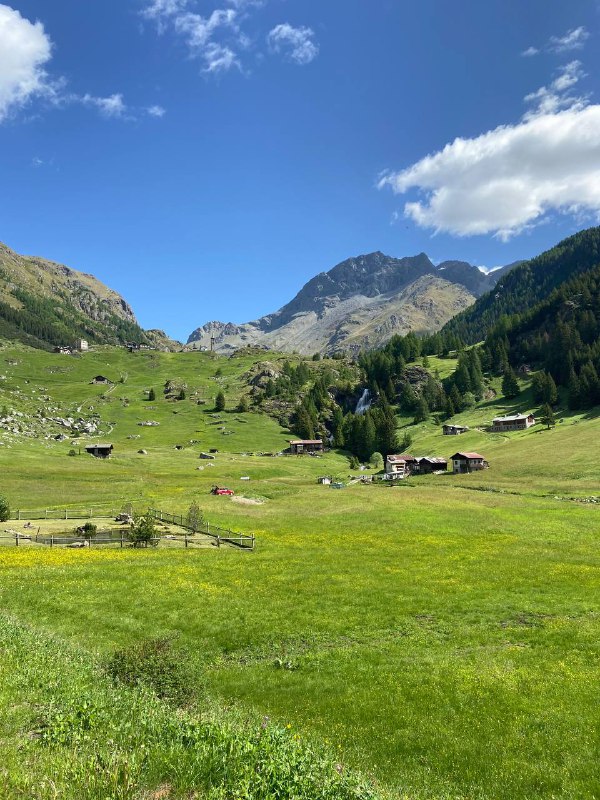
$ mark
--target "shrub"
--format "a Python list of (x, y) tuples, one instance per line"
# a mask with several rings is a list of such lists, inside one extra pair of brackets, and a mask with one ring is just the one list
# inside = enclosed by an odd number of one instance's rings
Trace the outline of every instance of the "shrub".
[(150, 512), (135, 517), (128, 535), (129, 540), (135, 548), (147, 547), (149, 544), (155, 547), (158, 543), (154, 518)]
[(106, 664), (106, 670), (115, 682), (119, 682), (131, 687), (144, 686), (151, 689), (159, 698), (181, 705), (189, 698), (192, 676), (187, 664), (186, 654), (174, 648), (172, 638), (164, 638), (149, 638), (115, 652)]
[(371, 456), (370, 460), (370, 464), (373, 469), (379, 470), (383, 468), (384, 462), (382, 454), (378, 452), (374, 452)]
[(148, 401), (153, 402), (151, 401), (155, 401), (156, 397), (155, 391), (153, 387), (149, 390), (148, 397)]
[(82, 529), (82, 534), (85, 539), (89, 540), (95, 537), (97, 533), (97, 526), (89, 521), (82, 526), (83, 530)]
[(10, 516), (10, 505), (8, 499), (5, 497), (0, 495), (0, 522), (4, 522), (9, 520)]
[(190, 529), (196, 532), (200, 529), (203, 521), (203, 513), (196, 501), (193, 501), (188, 510), (186, 517), (186, 522)]
[(238, 406), (238, 412), (243, 413), (244, 413), (248, 412), (249, 408), (249, 404), (248, 399), (246, 395), (243, 395), (240, 399)]
[(350, 468), (350, 469), (355, 470), (359, 468), (360, 464), (359, 460), (356, 456), (352, 455), (349, 460)]
[(69, 450), (68, 454), (70, 457), (74, 457), (77, 456), (77, 453), (75, 449), (70, 449), (72, 450)]

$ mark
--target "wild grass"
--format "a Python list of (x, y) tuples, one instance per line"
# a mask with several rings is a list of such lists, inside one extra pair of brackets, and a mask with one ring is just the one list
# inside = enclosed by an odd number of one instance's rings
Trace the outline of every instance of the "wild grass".
[[(107, 462), (66, 456), (66, 443), (20, 441), (0, 450), (3, 486), (15, 505), (113, 504), (128, 498), (181, 512), (196, 498), (210, 520), (258, 536), (255, 554), (229, 550), (75, 551), (6, 547), (0, 549), (0, 603), (15, 619), (34, 627), (40, 640), (59, 636), (68, 662), (79, 652), (97, 664), (119, 648), (149, 637), (175, 636), (190, 653), (194, 684), (203, 702), (218, 715), (229, 707), (235, 719), (265, 714), (279, 727), (322, 742), (346, 764), (375, 776), (394, 796), (419, 800), (567, 798), (589, 800), (600, 795), (597, 754), (600, 743), (600, 558), (597, 545), (599, 507), (553, 499), (599, 493), (597, 463), (598, 420), (590, 415), (567, 416), (556, 428), (495, 437), (481, 425), (507, 403), (501, 398), (459, 417), (475, 429), (461, 437), (443, 437), (432, 421), (417, 428), (412, 453), (447, 455), (462, 449), (480, 450), (491, 462), (490, 470), (468, 476), (426, 476), (396, 487), (354, 485), (338, 492), (315, 484), (318, 474), (349, 474), (345, 456), (331, 453), (320, 459), (240, 455), (233, 437), (209, 438), (180, 452), (172, 449), (177, 439), (191, 439), (202, 407), (175, 416), (166, 400), (152, 457), (139, 457), (127, 437), (146, 401), (139, 399), (112, 431), (117, 455)], [(14, 658), (2, 674), (11, 677), (0, 710), (7, 772), (24, 780), (13, 743), (23, 747), (37, 776), (50, 776), (53, 762), (30, 743), (21, 710), (46, 703), (33, 671), (19, 682)], [(272, 420), (250, 413), (251, 431), (244, 443), (249, 453), (272, 448), (286, 436)], [(190, 788), (159, 771), (134, 772), (132, 798), (165, 779), (175, 798)], [(262, 496), (262, 505), (242, 505), (207, 493), (212, 482)], [(215, 466), (196, 472), (198, 451), (214, 440), (220, 445)], [(80, 750), (67, 742), (60, 754), (64, 764), (80, 764)], [(200, 354), (192, 354), (209, 382), (214, 365)], [(44, 662), (55, 683), (68, 664)], [(163, 373), (185, 370), (172, 356)], [(68, 401), (68, 381), (53, 390)], [(90, 740), (102, 750), (105, 735), (94, 734)], [(8, 797), (28, 796), (15, 783)], [(228, 797), (260, 797), (234, 789)], [(65, 799), (85, 796), (61, 787)], [(41, 354), (37, 370), (53, 357)]]

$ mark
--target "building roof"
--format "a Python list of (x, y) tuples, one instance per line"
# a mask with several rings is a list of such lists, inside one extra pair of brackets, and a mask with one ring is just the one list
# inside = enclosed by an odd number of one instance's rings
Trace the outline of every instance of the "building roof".
[(458, 457), (471, 460), (474, 459), (480, 459), (485, 460), (485, 457), (483, 455), (473, 452), (460, 452), (455, 454), (450, 458), (454, 459)]
[(388, 461), (392, 463), (411, 462), (416, 462), (418, 459), (413, 456), (409, 454), (402, 454), (398, 455), (389, 455), (387, 458)]
[(94, 449), (106, 449), (113, 448), (113, 445), (109, 443), (97, 443), (99, 444), (95, 444), (87, 445), (85, 449), (87, 450)]
[(493, 421), (494, 423), (498, 422), (502, 423), (507, 422), (526, 420), (530, 417), (533, 417), (533, 414), (513, 414), (515, 415), (510, 415), (502, 417), (495, 417)]
[(322, 444), (324, 440), (320, 439), (316, 439), (314, 440), (290, 440), (290, 445), (309, 444)]
[(458, 429), (469, 430), (468, 426), (457, 424), (453, 424), (446, 423), (443, 427)]
[(440, 463), (447, 464), (447, 459), (442, 457), (435, 457), (425, 456), (419, 458), (418, 461), (426, 461), (430, 463)]

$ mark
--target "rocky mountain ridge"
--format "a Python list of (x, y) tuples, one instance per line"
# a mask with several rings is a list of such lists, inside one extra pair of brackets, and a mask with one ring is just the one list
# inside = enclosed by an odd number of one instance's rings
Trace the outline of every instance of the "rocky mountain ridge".
[(411, 330), (418, 332), (435, 332), (450, 319), (473, 304), (477, 298), (494, 287), (497, 281), (513, 264), (489, 274), (466, 262), (447, 260), (435, 266), (424, 252), (412, 257), (393, 258), (378, 251), (343, 261), (327, 272), (320, 273), (310, 280), (291, 301), (276, 312), (245, 324), (209, 322), (192, 332), (186, 345), (190, 349), (210, 349), (212, 340), (217, 351), (230, 352), (241, 346), (260, 346), (265, 348), (311, 354), (315, 352), (330, 353), (342, 350), (360, 351), (382, 345), (394, 334), (404, 334)]
[(141, 329), (131, 308), (124, 298), (91, 275), (43, 258), (22, 256), (0, 242), (0, 336), (44, 348), (61, 345), (70, 345), (76, 338), (83, 338), (95, 343), (118, 344), (130, 341), (168, 348), (170, 341), (162, 331), (145, 331)]

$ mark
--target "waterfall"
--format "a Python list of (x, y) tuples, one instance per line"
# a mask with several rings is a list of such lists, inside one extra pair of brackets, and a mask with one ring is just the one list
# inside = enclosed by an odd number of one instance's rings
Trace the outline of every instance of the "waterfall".
[(364, 390), (358, 402), (355, 410), (355, 414), (360, 415), (364, 414), (369, 410), (371, 406), (370, 393), (369, 389), (364, 389)]

